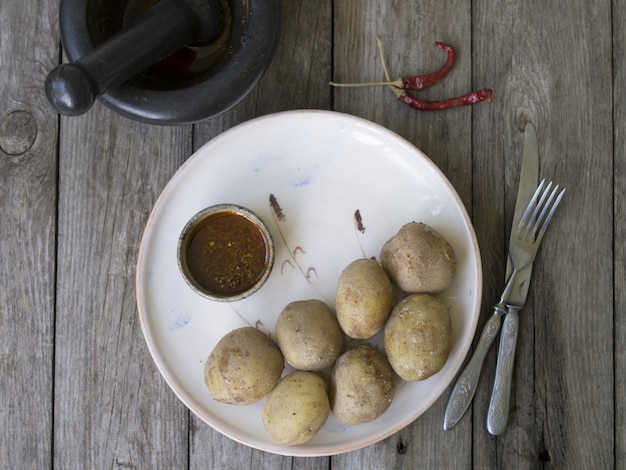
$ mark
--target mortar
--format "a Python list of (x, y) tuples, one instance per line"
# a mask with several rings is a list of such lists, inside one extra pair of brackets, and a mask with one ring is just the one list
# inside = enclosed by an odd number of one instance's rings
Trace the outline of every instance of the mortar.
[(216, 116), (236, 104), (254, 88), (271, 62), (279, 40), (281, 16), (281, 0), (62, 0), (60, 6), (60, 24), (62, 43), (69, 62), (58, 66), (50, 72), (46, 80), (46, 91), (49, 101), (60, 114), (77, 116), (87, 112), (96, 98), (121, 115), (135, 120), (152, 124), (187, 124)]

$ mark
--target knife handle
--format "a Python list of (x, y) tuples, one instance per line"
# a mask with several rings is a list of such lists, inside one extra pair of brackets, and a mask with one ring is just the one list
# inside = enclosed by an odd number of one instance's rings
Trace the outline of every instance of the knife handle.
[(494, 381), (494, 386), (488, 410), (487, 425), (488, 431), (493, 435), (500, 435), (505, 431), (508, 419), (513, 369), (519, 325), (519, 320), (517, 309), (510, 308), (503, 323), (497, 362), (496, 373)]
[(444, 417), (444, 430), (449, 430), (456, 425), (463, 416), (469, 407), (475, 393), (483, 364), (487, 353), (500, 329), (501, 325), (502, 310), (498, 307), (496, 307), (493, 314), (484, 326), (477, 346), (469, 362), (459, 376), (455, 384), (449, 397)]

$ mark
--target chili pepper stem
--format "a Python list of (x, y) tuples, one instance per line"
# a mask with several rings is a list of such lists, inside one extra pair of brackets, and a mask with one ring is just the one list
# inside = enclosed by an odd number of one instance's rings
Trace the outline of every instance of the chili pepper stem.
[(387, 66), (385, 58), (382, 47), (382, 43), (381, 39), (377, 36), (376, 40), (380, 58), (381, 58), (382, 65), (384, 72), (387, 81), (390, 81), (390, 75)]
[(340, 87), (354, 87), (377, 86), (388, 86), (392, 88), (398, 97), (400, 95), (405, 86), (402, 78), (395, 80), (391, 80), (387, 67), (383, 53), (381, 40), (377, 37), (376, 39), (378, 48), (386, 78), (386, 81), (363, 82), (355, 83), (345, 83), (329, 82), (329, 86)]
[(399, 88), (403, 87), (402, 81), (403, 80), (399, 79), (394, 81), (370, 82), (346, 83), (341, 83), (330, 81), (328, 85), (335, 87), (354, 87), (377, 86), (389, 86)]
[[(376, 39), (377, 45), (385, 76), (387, 81), (390, 82), (390, 75), (387, 66), (385, 58), (382, 47), (382, 42), (378, 36)], [(390, 88), (394, 93), (398, 99), (401, 97), (404, 92), (401, 85), (400, 87), (390, 86)]]

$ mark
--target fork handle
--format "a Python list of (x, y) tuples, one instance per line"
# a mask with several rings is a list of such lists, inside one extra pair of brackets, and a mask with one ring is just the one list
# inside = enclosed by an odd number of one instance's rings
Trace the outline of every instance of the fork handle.
[(505, 431), (508, 419), (512, 377), (519, 326), (518, 308), (510, 307), (503, 323), (497, 362), (496, 373), (494, 381), (494, 386), (488, 410), (487, 425), (488, 431), (493, 435), (500, 435)]
[(458, 378), (449, 397), (444, 417), (444, 430), (449, 430), (456, 425), (463, 416), (469, 407), (475, 393), (483, 364), (487, 353), (500, 330), (501, 324), (502, 310), (495, 306), (494, 312), (483, 328), (478, 344), (469, 362)]

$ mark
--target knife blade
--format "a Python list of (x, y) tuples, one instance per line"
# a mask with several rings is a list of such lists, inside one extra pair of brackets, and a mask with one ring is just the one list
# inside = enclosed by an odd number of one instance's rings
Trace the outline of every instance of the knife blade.
[[(513, 240), (515, 227), (518, 225), (524, 210), (530, 201), (536, 189), (539, 182), (539, 167), (538, 146), (535, 126), (530, 122), (525, 125), (522, 156), (522, 162), (519, 181), (518, 192), (514, 213), (511, 232), (509, 239), (509, 246)], [(508, 256), (505, 277), (507, 283), (513, 270), (510, 254)]]
[[(501, 435), (506, 428), (508, 421), (512, 376), (519, 326), (519, 317), (518, 313), (524, 305), (528, 294), (532, 269), (532, 263), (517, 272), (514, 280), (510, 279), (514, 269), (509, 255), (507, 265), (507, 286), (512, 281), (507, 297), (501, 299), (500, 306), (506, 305), (506, 315), (503, 322), (498, 354), (494, 385), (488, 410), (487, 423), (487, 429), (493, 435)], [(509, 245), (512, 243), (514, 233), (524, 209), (532, 196), (528, 197), (525, 202), (520, 200), (519, 193), (532, 194), (538, 183), (538, 147), (535, 128), (532, 124), (528, 123), (525, 130), (524, 140), (523, 161), (536, 161), (535, 167), (523, 165), (520, 180), (520, 185)]]
[[(444, 417), (444, 430), (449, 430), (457, 424), (469, 407), (474, 396), (480, 376), (481, 370), (487, 353), (500, 330), (502, 316), (506, 313), (506, 308), (496, 305), (493, 313), (483, 328), (478, 344), (470, 360), (457, 379), (449, 397)], [(532, 123), (528, 123), (525, 127), (519, 186), (513, 220), (511, 237), (520, 219), (525, 208), (531, 200), (537, 185), (539, 168), (536, 132)], [(507, 285), (513, 270), (512, 264), (509, 256), (507, 263), (506, 276)]]

